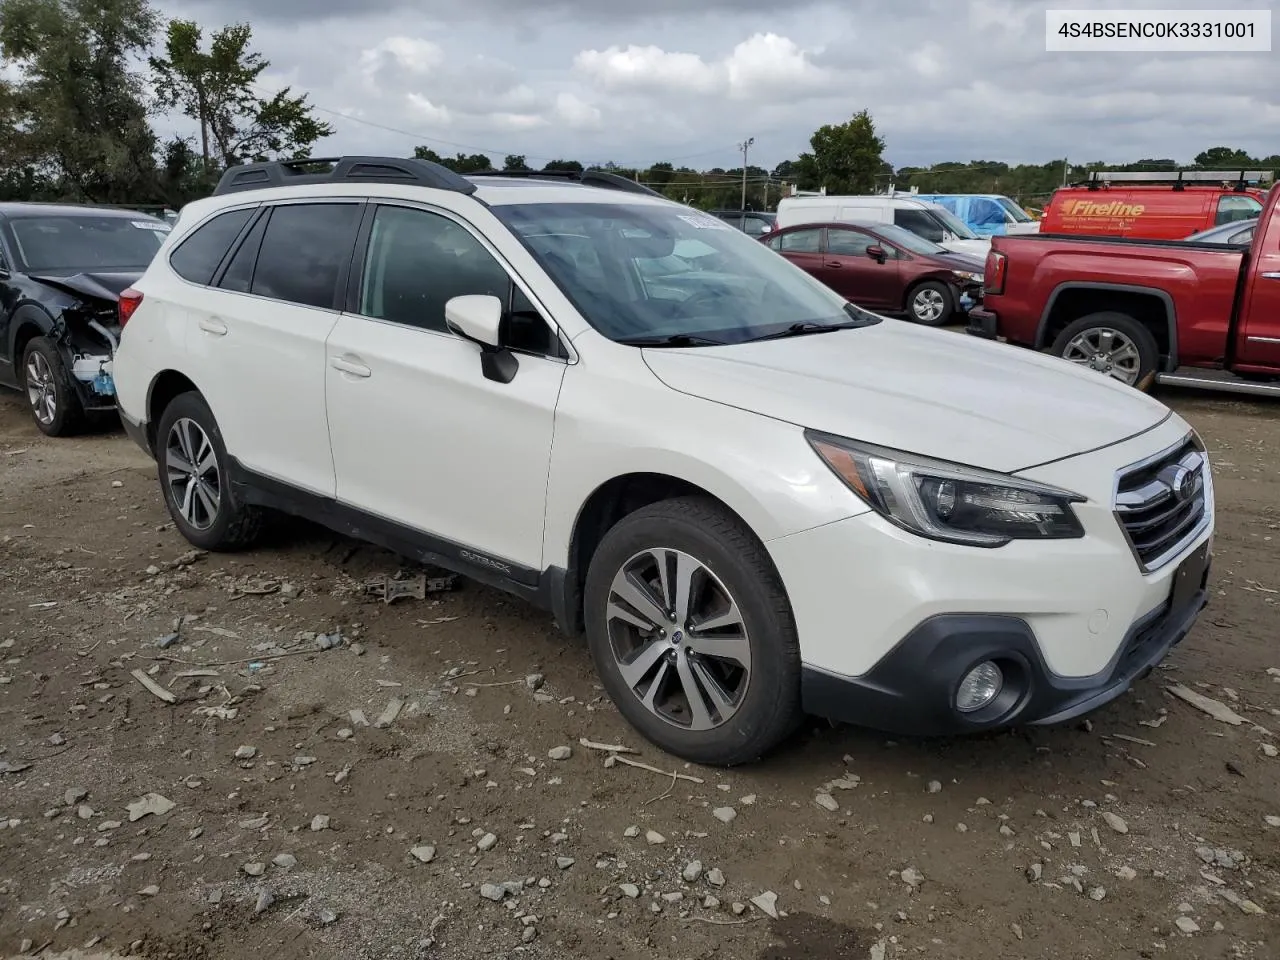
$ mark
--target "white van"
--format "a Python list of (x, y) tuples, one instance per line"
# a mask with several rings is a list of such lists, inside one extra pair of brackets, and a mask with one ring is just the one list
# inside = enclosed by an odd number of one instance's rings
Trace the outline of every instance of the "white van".
[(834, 221), (848, 221), (868, 223), (890, 223), (904, 228), (951, 251), (985, 258), (990, 248), (990, 238), (980, 237), (953, 214), (940, 205), (898, 196), (827, 196), (785, 197), (777, 204), (777, 228), (789, 227), (795, 224)]

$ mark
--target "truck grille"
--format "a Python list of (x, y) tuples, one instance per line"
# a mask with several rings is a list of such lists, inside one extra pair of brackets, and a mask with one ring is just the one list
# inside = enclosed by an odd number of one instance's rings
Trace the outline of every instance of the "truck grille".
[(1120, 473), (1115, 501), (1116, 516), (1144, 572), (1152, 572), (1165, 564), (1202, 531), (1211, 509), (1207, 456), (1193, 434), (1189, 435), (1182, 443), (1158, 456), (1126, 468)]

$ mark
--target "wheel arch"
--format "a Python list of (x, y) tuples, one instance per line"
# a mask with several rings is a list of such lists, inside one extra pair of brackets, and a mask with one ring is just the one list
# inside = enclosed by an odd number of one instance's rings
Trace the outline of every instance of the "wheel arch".
[(11, 330), (9, 349), (9, 355), (14, 365), (15, 376), (21, 376), (20, 369), (23, 353), (28, 343), (36, 337), (49, 335), (53, 329), (54, 323), (53, 318), (42, 308), (29, 303), (16, 310), (10, 322)]
[(556, 572), (560, 582), (554, 608), (559, 627), (572, 635), (583, 631), (583, 589), (590, 562), (606, 533), (625, 517), (644, 507), (663, 500), (685, 497), (699, 497), (714, 503), (736, 519), (763, 545), (766, 539), (748, 517), (764, 506), (744, 502), (745, 490), (736, 492), (710, 488), (719, 485), (695, 482), (672, 472), (652, 471), (633, 471), (616, 475), (598, 484), (584, 500), (575, 517), (568, 537), (564, 565)]
[(1154, 336), (1160, 352), (1162, 372), (1171, 372), (1178, 366), (1178, 343), (1176, 309), (1172, 295), (1167, 291), (1140, 285), (1084, 281), (1069, 281), (1060, 284), (1050, 293), (1039, 322), (1033, 347), (1040, 351), (1052, 345), (1058, 334), (1073, 321), (1092, 313), (1107, 311), (1125, 313), (1149, 329)]
[(195, 392), (203, 396), (198, 386), (186, 375), (176, 370), (166, 368), (155, 376), (148, 388), (146, 403), (146, 438), (152, 450), (156, 449), (156, 430), (161, 416), (170, 403), (178, 396), (187, 392)]

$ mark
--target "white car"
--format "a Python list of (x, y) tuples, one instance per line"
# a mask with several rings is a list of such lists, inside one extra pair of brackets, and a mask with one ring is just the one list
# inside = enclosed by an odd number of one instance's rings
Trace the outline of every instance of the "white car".
[(541, 603), (568, 633), (584, 631), (603, 684), (625, 718), (654, 743), (687, 760), (725, 765), (754, 760), (789, 736), (805, 712), (907, 734), (944, 734), (1067, 720), (1118, 697), (1186, 635), (1205, 601), (1214, 513), (1210, 470), (1202, 443), (1184, 420), (1147, 395), (1048, 357), (883, 318), (858, 309), (735, 227), (606, 174), (462, 177), (429, 162), (348, 157), (321, 174), (278, 163), (232, 168), (213, 197), (190, 204), (145, 275), (121, 300), (123, 331), (114, 371), (127, 431), (157, 459), (160, 485), (178, 531), (199, 548), (245, 548), (270, 510), (297, 514)]

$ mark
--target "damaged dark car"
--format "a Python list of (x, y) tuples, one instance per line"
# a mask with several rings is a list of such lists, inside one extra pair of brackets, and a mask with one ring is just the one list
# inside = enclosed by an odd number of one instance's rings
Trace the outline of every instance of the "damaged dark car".
[(172, 227), (165, 221), (139, 212), (108, 208), (30, 203), (0, 203), (0, 385), (23, 391), (38, 428), (50, 437), (71, 435), (96, 420), (115, 416), (116, 402), (111, 366), (119, 331), (117, 308), (119, 294), (140, 277)]

